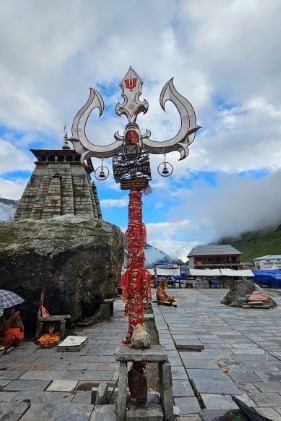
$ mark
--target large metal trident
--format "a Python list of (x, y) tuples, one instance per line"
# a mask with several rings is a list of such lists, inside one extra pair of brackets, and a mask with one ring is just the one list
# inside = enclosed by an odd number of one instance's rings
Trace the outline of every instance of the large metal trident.
[[(121, 280), (123, 291), (122, 295), (125, 300), (125, 314), (129, 320), (128, 331), (122, 344), (130, 344), (136, 326), (136, 332), (143, 328), (144, 320), (144, 299), (150, 300), (151, 292), (151, 275), (144, 267), (145, 256), (144, 247), (146, 240), (145, 227), (142, 221), (142, 210), (141, 191), (148, 186), (148, 182), (151, 178), (149, 162), (149, 153), (164, 155), (163, 169), (159, 174), (165, 176), (170, 175), (165, 158), (166, 153), (177, 150), (180, 154), (180, 161), (188, 156), (188, 147), (193, 141), (199, 127), (196, 123), (195, 111), (189, 101), (177, 92), (171, 79), (165, 84), (160, 95), (160, 105), (164, 111), (166, 101), (171, 101), (176, 107), (181, 117), (181, 125), (178, 134), (169, 140), (157, 141), (150, 139), (151, 133), (148, 129), (142, 134), (136, 121), (139, 113), (146, 113), (149, 106), (147, 100), (140, 100), (141, 90), (143, 82), (131, 66), (120, 84), (124, 101), (116, 105), (116, 112), (119, 116), (123, 114), (127, 117), (128, 121), (123, 134), (115, 133), (113, 143), (103, 146), (96, 145), (88, 140), (85, 129), (88, 118), (93, 109), (98, 108), (101, 117), (104, 107), (103, 99), (97, 91), (91, 88), (89, 99), (73, 119), (71, 141), (75, 150), (81, 155), (81, 162), (85, 164), (90, 157), (104, 158), (113, 157), (113, 172), (115, 181), (121, 183), (121, 188), (130, 190), (128, 211), (129, 219), (126, 235), (128, 242), (128, 251), (127, 268)], [(147, 383), (144, 372), (145, 368), (145, 362), (134, 362), (128, 376), (131, 395), (140, 400), (146, 397)], [(100, 173), (98, 179), (105, 179), (103, 164)]]
[[(122, 279), (123, 297), (126, 301), (125, 313), (129, 318), (129, 330), (123, 343), (130, 343), (134, 328), (138, 324), (143, 325), (143, 298), (149, 298), (151, 281), (150, 275), (144, 266), (145, 227), (142, 222), (142, 212), (141, 191), (148, 186), (148, 182), (151, 178), (149, 162), (149, 154), (164, 154), (164, 163), (163, 170), (160, 174), (164, 176), (170, 175), (165, 158), (166, 153), (177, 150), (180, 154), (180, 161), (188, 156), (188, 147), (194, 139), (197, 131), (200, 127), (196, 123), (195, 111), (189, 101), (177, 92), (171, 79), (165, 84), (160, 95), (160, 105), (165, 111), (165, 103), (170, 100), (176, 107), (181, 117), (181, 125), (177, 135), (170, 139), (162, 141), (150, 140), (151, 132), (147, 129), (143, 135), (136, 121), (139, 113), (146, 113), (149, 106), (146, 100), (140, 100), (141, 90), (143, 82), (131, 66), (120, 84), (124, 101), (116, 105), (116, 112), (119, 116), (123, 114), (127, 117), (128, 121), (123, 134), (114, 133), (115, 141), (108, 145), (102, 146), (96, 145), (88, 140), (85, 129), (88, 118), (93, 109), (98, 108), (101, 117), (104, 107), (103, 99), (97, 91), (91, 88), (89, 99), (73, 119), (71, 141), (75, 150), (81, 155), (81, 162), (85, 163), (91, 157), (104, 158), (113, 157), (113, 170), (115, 181), (121, 183), (121, 188), (130, 190), (129, 201), (129, 221), (127, 233), (128, 245), (128, 256), (127, 269)], [(105, 178), (102, 164), (100, 175), (99, 179)]]
[(104, 146), (96, 145), (88, 140), (85, 131), (86, 124), (89, 116), (93, 109), (98, 108), (100, 117), (104, 109), (104, 103), (100, 94), (95, 90), (90, 87), (90, 95), (87, 101), (74, 118), (72, 126), (72, 137), (69, 139), (72, 143), (74, 148), (81, 156), (82, 163), (90, 157), (106, 158), (114, 156), (119, 153), (127, 142), (126, 135), (129, 130), (135, 130), (138, 135), (138, 139), (137, 144), (141, 149), (153, 154), (164, 154), (174, 151), (179, 151), (181, 160), (188, 156), (188, 147), (193, 141), (197, 131), (200, 127), (196, 123), (196, 118), (194, 110), (191, 104), (188, 100), (178, 93), (173, 84), (173, 78), (168, 81), (163, 88), (160, 97), (160, 105), (165, 111), (165, 103), (170, 100), (176, 107), (180, 115), (181, 121), (181, 126), (177, 135), (170, 139), (161, 141), (150, 140), (151, 132), (147, 129), (144, 134), (141, 134), (138, 126), (136, 120), (139, 113), (146, 113), (149, 107), (148, 102), (144, 99), (142, 102), (139, 98), (142, 91), (142, 80), (137, 74), (131, 66), (120, 85), (124, 102), (116, 104), (116, 112), (119, 116), (122, 114), (127, 115), (128, 123), (122, 136), (117, 132), (114, 134), (115, 142)]

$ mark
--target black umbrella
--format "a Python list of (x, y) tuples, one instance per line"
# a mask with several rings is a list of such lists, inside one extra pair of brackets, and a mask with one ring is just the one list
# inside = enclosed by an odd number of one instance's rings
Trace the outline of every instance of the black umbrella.
[(248, 416), (246, 417), (250, 420), (248, 421), (273, 421), (273, 420), (264, 416), (260, 414), (252, 407), (250, 407), (243, 402), (241, 400), (234, 396), (232, 396), (233, 401), (237, 404), (241, 411), (243, 415)]
[(0, 289), (0, 308), (8, 308), (19, 305), (25, 301), (24, 299), (15, 293), (11, 291)]

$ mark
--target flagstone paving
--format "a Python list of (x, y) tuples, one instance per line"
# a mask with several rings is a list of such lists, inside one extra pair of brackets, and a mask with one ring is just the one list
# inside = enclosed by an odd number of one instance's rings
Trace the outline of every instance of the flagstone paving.
[[(280, 342), (281, 322), (281, 298), (280, 294), (274, 294), (275, 301), (279, 304), (277, 308), (270, 310), (232, 308), (220, 304), (221, 298), (226, 294), (226, 290), (192, 289), (173, 290), (178, 307), (169, 307), (153, 304), (156, 323), (161, 320), (161, 325), (166, 322), (195, 395), (199, 400), (201, 411), (196, 411), (191, 404), (188, 408), (183, 402), (175, 399), (175, 403), (180, 406), (180, 416), (191, 416), (195, 410), (203, 419), (210, 420), (220, 414), (223, 409), (237, 408), (230, 396), (234, 395), (263, 414), (275, 421), (281, 421), (280, 399), (281, 395), (281, 372), (280, 368), (281, 356)], [(201, 352), (188, 351), (183, 348), (186, 340), (187, 349), (193, 339), (194, 345), (200, 343), (205, 347)], [(187, 391), (185, 397), (190, 396), (190, 391)]]
[[(174, 403), (178, 421), (209, 421), (231, 408), (237, 408), (232, 399), (232, 394), (274, 421), (281, 421), (281, 294), (272, 292), (275, 300), (278, 304), (277, 308), (268, 310), (260, 309), (244, 309), (228, 307), (219, 303), (228, 290), (221, 289), (182, 289), (173, 289), (173, 293), (176, 297), (177, 307), (158, 306), (157, 303), (151, 303), (160, 343), (166, 349), (172, 370)], [(91, 390), (104, 380), (112, 388), (117, 386), (119, 365), (114, 358), (114, 353), (125, 335), (128, 321), (123, 314), (123, 304), (120, 298), (114, 301), (114, 315), (112, 319), (75, 331), (77, 335), (88, 336), (88, 343), (78, 352), (57, 352), (56, 348), (40, 349), (34, 342), (28, 341), (8, 354), (0, 357), (0, 419), (7, 419), (25, 421), (49, 420), (60, 421), (91, 421), (99, 419), (114, 421), (114, 405), (108, 405), (108, 415), (103, 407), (91, 404)]]

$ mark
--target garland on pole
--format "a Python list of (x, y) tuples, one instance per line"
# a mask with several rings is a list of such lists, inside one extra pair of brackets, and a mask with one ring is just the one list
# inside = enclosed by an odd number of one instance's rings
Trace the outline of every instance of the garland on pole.
[(129, 319), (129, 324), (128, 331), (124, 340), (123, 341), (124, 345), (130, 343), (134, 328), (138, 323), (143, 325), (144, 301), (149, 302), (151, 299), (151, 283), (152, 275), (145, 269), (144, 264), (145, 260), (144, 247), (146, 240), (146, 228), (142, 221), (142, 207), (141, 192), (136, 189), (131, 189), (129, 196), (129, 215), (128, 228), (125, 234), (128, 242), (128, 249), (127, 268), (121, 279), (121, 285), (123, 289), (122, 296), (125, 301), (125, 314)]

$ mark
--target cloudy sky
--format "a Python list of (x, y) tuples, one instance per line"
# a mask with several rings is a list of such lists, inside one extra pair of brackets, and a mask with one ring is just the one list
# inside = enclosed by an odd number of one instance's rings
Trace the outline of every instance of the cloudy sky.
[[(70, 134), (73, 118), (88, 98), (90, 86), (102, 93), (106, 110), (100, 119), (95, 111), (88, 122), (87, 135), (93, 142), (101, 145), (112, 143), (114, 132), (123, 130), (127, 120), (114, 114), (115, 104), (121, 100), (119, 83), (131, 65), (144, 81), (142, 97), (149, 102), (149, 112), (137, 119), (141, 130), (151, 129), (153, 140), (165, 140), (175, 135), (179, 129), (180, 119), (173, 105), (168, 102), (165, 113), (159, 106), (159, 95), (164, 84), (173, 76), (176, 89), (192, 103), (197, 116), (197, 123), (202, 127), (191, 146), (188, 158), (180, 163), (176, 152), (167, 155), (167, 159), (175, 168), (171, 177), (163, 178), (157, 172), (157, 167), (163, 159), (162, 155), (151, 156), (152, 182), (152, 194), (143, 197), (143, 217), (148, 233), (148, 243), (170, 254), (184, 259), (193, 246), (214, 241), (222, 236), (234, 234), (247, 230), (281, 223), (280, 177), (281, 173), (281, 56), (280, 52), (281, 30), (281, 0), (275, 0), (118, 0), (58, 0), (54, 1), (36, 0), (1, 0), (0, 8), (0, 197), (19, 199), (34, 168), (34, 160), (29, 148), (61, 148), (64, 124)], [(121, 190), (111, 176), (105, 181), (96, 183), (104, 218), (125, 230), (127, 225), (128, 192)], [(97, 168), (101, 163), (94, 157), (93, 164)], [(111, 171), (111, 159), (105, 162)]]

